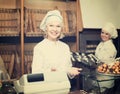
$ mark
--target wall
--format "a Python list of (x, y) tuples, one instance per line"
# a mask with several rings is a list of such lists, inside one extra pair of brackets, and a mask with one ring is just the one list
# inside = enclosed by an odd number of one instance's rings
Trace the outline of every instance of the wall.
[(83, 20), (83, 24), (84, 28), (101, 28), (104, 23), (107, 22), (112, 22), (116, 27), (116, 28), (120, 29), (120, 19), (119, 21), (120, 13), (120, 0), (80, 0), (82, 15)]

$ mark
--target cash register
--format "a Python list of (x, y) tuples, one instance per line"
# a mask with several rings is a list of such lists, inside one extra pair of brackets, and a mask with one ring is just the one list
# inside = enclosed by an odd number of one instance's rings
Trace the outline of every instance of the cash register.
[(18, 94), (20, 93), (29, 94), (68, 94), (71, 86), (70, 87), (70, 83), (66, 73), (64, 72), (44, 72), (46, 73), (30, 74), (25, 74), (18, 80), (14, 81), (15, 90), (16, 90)]

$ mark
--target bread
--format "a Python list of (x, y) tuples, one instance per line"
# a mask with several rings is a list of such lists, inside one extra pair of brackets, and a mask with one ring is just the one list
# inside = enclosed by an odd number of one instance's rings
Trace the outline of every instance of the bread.
[(97, 70), (98, 72), (107, 73), (120, 74), (120, 62), (118, 61), (117, 61), (112, 65), (111, 66), (109, 65), (104, 63), (104, 64), (98, 66)]

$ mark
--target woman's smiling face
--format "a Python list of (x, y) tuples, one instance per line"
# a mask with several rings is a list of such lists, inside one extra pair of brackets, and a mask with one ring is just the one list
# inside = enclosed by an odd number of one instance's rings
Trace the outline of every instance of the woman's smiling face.
[(62, 24), (58, 21), (51, 21), (51, 22), (47, 24), (46, 29), (47, 33), (47, 37), (49, 40), (56, 41), (59, 37), (61, 34), (62, 28)]
[(108, 33), (103, 30), (101, 32), (101, 38), (104, 42), (109, 40), (111, 37), (109, 33)]

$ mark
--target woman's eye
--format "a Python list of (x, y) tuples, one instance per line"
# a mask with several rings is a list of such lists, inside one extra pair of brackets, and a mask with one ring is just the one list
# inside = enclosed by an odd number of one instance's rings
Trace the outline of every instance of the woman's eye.
[(62, 26), (58, 26), (56, 27), (60, 27)]
[(107, 35), (111, 35), (109, 33), (105, 33)]
[(51, 27), (54, 25), (49, 25)]
[(100, 32), (103, 34), (105, 32)]

